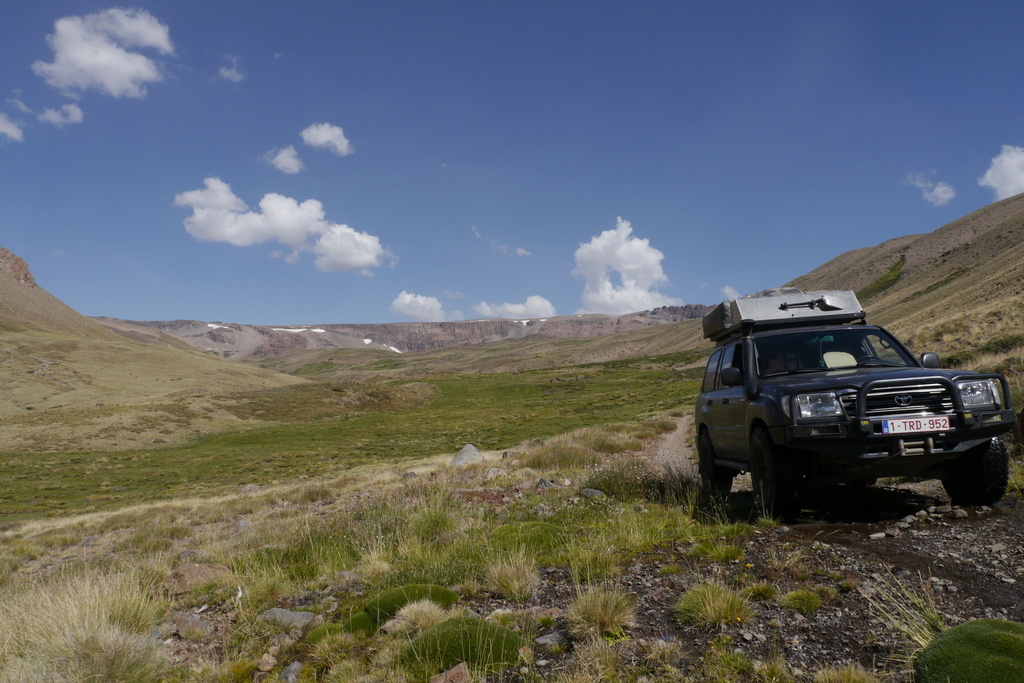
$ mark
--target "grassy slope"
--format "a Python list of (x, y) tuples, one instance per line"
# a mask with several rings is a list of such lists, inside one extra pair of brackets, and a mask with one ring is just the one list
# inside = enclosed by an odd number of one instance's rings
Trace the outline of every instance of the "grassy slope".
[(871, 322), (887, 326), (919, 353), (930, 350), (947, 354), (977, 347), (995, 338), (1024, 332), (1024, 210), (1024, 195), (1018, 195), (979, 210), (931, 233), (894, 239), (877, 246), (848, 252), (788, 284), (806, 289), (850, 289), (867, 292), (862, 300)]

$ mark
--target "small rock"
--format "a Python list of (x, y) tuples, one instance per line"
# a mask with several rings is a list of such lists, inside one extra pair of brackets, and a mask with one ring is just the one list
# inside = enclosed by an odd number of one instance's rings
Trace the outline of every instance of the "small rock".
[(956, 519), (963, 519), (968, 518), (968, 512), (960, 508), (953, 510), (952, 517)]
[(593, 498), (600, 498), (605, 496), (604, 492), (600, 490), (592, 488), (585, 488), (580, 491), (580, 496), (588, 499)]
[(417, 473), (409, 471), (404, 473), (403, 477), (408, 480), (418, 478), (418, 477)]
[(880, 540), (885, 538), (886, 534), (883, 532), (877, 532), (869, 535), (868, 538), (872, 540)]
[(502, 459), (508, 459), (514, 456), (514, 452), (515, 451), (507, 450), (502, 453)]
[(938, 515), (944, 515), (952, 512), (952, 507), (949, 505), (944, 505), (942, 506), (938, 506), (933, 509), (928, 509)]
[(908, 524), (912, 524), (918, 521), (918, 517), (913, 515), (909, 515), (900, 520), (904, 523)]
[(430, 683), (460, 683), (469, 679), (469, 670), (466, 662), (462, 662), (451, 669), (430, 679)]
[(302, 669), (302, 663), (298, 661), (291, 663), (278, 677), (278, 680), (287, 683), (296, 683), (299, 679), (299, 675)]
[(489, 468), (483, 472), (483, 480), (488, 481), (507, 475), (507, 473), (504, 469), (498, 468)]
[(1006, 545), (1002, 543), (997, 543), (987, 546), (989, 550), (995, 553), (999, 553), (1006, 550)]
[(544, 647), (548, 647), (561, 644), (564, 640), (564, 634), (560, 631), (555, 631), (539, 637), (534, 640), (535, 644)]
[(239, 531), (244, 531), (252, 527), (253, 525), (251, 521), (246, 519), (240, 519), (236, 524), (236, 529)]
[(262, 620), (274, 622), (286, 627), (303, 627), (310, 623), (316, 615), (312, 612), (292, 611), (280, 608), (272, 608), (263, 612), (260, 616)]
[(277, 665), (278, 661), (275, 657), (268, 653), (265, 653), (260, 659), (257, 665), (258, 670), (262, 672), (266, 672), (271, 670)]
[(555, 482), (542, 477), (537, 480), (536, 487), (539, 488), (561, 488), (561, 486)]
[(895, 537), (901, 535), (901, 530), (897, 528), (893, 527), (885, 530), (884, 535), (886, 536)]
[(176, 632), (183, 637), (190, 632), (194, 632), (204, 636), (213, 630), (213, 625), (196, 616), (187, 613), (179, 612), (174, 613), (174, 623)]
[(920, 510), (914, 514), (918, 518), (923, 518), (928, 516), (929, 514), (930, 513), (926, 510)]
[(473, 444), (466, 444), (453, 459), (451, 463), (451, 467), (458, 467), (463, 468), (473, 464), (481, 464), (485, 462), (484, 457)]
[(246, 496), (258, 494), (263, 492), (263, 487), (259, 485), (255, 484), (247, 484), (242, 487), (238, 495)]

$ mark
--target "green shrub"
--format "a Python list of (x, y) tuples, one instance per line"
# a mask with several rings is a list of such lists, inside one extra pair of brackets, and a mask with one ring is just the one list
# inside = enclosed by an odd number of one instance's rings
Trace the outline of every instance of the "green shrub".
[(425, 631), (411, 641), (402, 653), (400, 661), (414, 680), (426, 680), (464, 661), (474, 671), (482, 673), (497, 673), (517, 663), (520, 649), (526, 644), (519, 636), (506, 627), (474, 617), (458, 617), (446, 621)]
[[(315, 645), (329, 636), (341, 634), (347, 632), (353, 632), (353, 629), (346, 627), (352, 620), (350, 619), (346, 624), (332, 623), (324, 624), (311, 630), (306, 636), (306, 642), (311, 645)], [(370, 622), (367, 614), (365, 621)], [(357, 614), (366, 614), (365, 612), (361, 612)]]
[(921, 683), (974, 683), (980, 681), (987, 683), (1009, 683), (1024, 680), (1024, 624), (996, 619), (983, 619), (961, 624), (939, 634), (923, 651), (915, 663), (916, 682)]
[(505, 524), (494, 529), (490, 537), (492, 547), (500, 550), (511, 551), (519, 549), (538, 554), (547, 553), (564, 544), (570, 533), (568, 529), (562, 526), (542, 521), (525, 522)]
[(457, 593), (444, 587), (430, 584), (411, 584), (383, 591), (366, 605), (363, 611), (368, 614), (370, 618), (377, 627), (396, 615), (401, 608), (412, 602), (428, 599), (446, 608), (458, 601), (459, 597)]

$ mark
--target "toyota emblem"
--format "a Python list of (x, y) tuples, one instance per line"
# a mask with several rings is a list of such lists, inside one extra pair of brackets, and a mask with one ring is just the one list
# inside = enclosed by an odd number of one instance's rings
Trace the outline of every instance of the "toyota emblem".
[(894, 399), (896, 403), (901, 406), (908, 406), (912, 404), (913, 400), (913, 395), (895, 395)]

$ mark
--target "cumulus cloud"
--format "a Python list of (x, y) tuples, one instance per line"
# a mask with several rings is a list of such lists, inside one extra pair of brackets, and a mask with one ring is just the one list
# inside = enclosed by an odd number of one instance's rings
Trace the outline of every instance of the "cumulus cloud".
[(1024, 192), (1024, 148), (1008, 145), (1003, 145), (1000, 154), (992, 159), (990, 166), (984, 176), (978, 181), (981, 186), (993, 189), (997, 201)]
[(62, 107), (60, 111), (48, 108), (43, 111), (43, 113), (38, 116), (39, 120), (53, 124), (59, 127), (69, 124), (82, 122), (84, 116), (82, 111), (78, 105), (74, 104), (67, 104)]
[(368, 276), (371, 268), (393, 263), (395, 257), (382, 246), (378, 237), (357, 231), (346, 225), (327, 222), (321, 202), (311, 199), (300, 203), (289, 197), (274, 193), (267, 193), (259, 203), (260, 211), (251, 211), (244, 202), (231, 191), (230, 185), (215, 177), (204, 179), (205, 188), (181, 193), (175, 197), (175, 205), (191, 208), (193, 212), (184, 222), (186, 230), (195, 238), (202, 241), (226, 242), (235, 246), (250, 246), (272, 240), (293, 249), (293, 255), (286, 259), (291, 263), (298, 258), (298, 252), (315, 253), (316, 268), (325, 271), (359, 271)]
[(393, 314), (404, 316), (412, 320), (420, 322), (439, 322), (463, 319), (460, 311), (445, 312), (441, 303), (436, 297), (417, 295), (403, 290), (392, 303), (388, 310)]
[(906, 180), (907, 184), (921, 189), (923, 198), (935, 206), (941, 206), (946, 204), (956, 196), (955, 189), (947, 183), (942, 181), (935, 183), (928, 180), (928, 176), (936, 174), (935, 170), (909, 174)]
[(556, 315), (554, 306), (546, 299), (537, 295), (527, 297), (526, 303), (518, 304), (505, 303), (498, 305), (493, 305), (482, 302), (473, 307), (481, 316), (519, 319), (552, 317)]
[(283, 149), (275, 149), (271, 150), (264, 155), (265, 160), (277, 169), (286, 173), (292, 174), (299, 173), (304, 167), (293, 145)]
[(219, 77), (237, 83), (243, 81), (246, 77), (245, 71), (240, 68), (239, 63), (240, 58), (236, 55), (227, 55), (225, 58), (232, 64), (229, 66), (221, 66), (219, 70)]
[(5, 135), (8, 139), (16, 141), (23, 141), (23, 131), (19, 125), (10, 119), (4, 114), (0, 112), (0, 134)]
[(741, 298), (740, 292), (734, 288), (726, 284), (720, 291), (721, 296), (725, 299), (736, 299)]
[(164, 55), (173, 55), (174, 48), (169, 36), (169, 28), (144, 10), (113, 8), (93, 15), (63, 17), (55, 22), (55, 32), (45, 39), (55, 54), (53, 63), (38, 61), (32, 64), (33, 71), (47, 82), (69, 96), (76, 97), (78, 92), (94, 87), (115, 97), (145, 97), (146, 84), (161, 81), (163, 77), (155, 61), (133, 49), (152, 48)]
[(326, 148), (340, 156), (350, 155), (354, 151), (344, 134), (342, 128), (325, 122), (311, 125), (299, 133), (306, 144), (313, 147)]
[[(616, 315), (668, 305), (682, 305), (682, 300), (666, 296), (651, 289), (669, 282), (661, 267), (663, 253), (649, 245), (649, 240), (633, 237), (631, 224), (620, 217), (614, 230), (605, 231), (577, 249), (575, 253), (576, 268), (572, 272), (573, 276), (585, 278), (586, 283), (581, 299), (583, 306), (577, 313), (601, 313)], [(612, 273), (617, 273), (620, 284), (616, 285), (612, 280)]]

